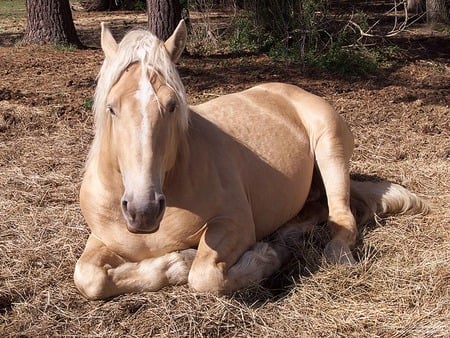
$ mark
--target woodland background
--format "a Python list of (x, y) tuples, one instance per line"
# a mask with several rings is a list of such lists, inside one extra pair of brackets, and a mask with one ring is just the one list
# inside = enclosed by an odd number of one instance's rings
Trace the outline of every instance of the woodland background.
[(302, 12), (289, 10), (294, 1), (266, 2), (286, 4), (277, 11), (230, 1), (189, 1), (190, 34), (187, 50), (178, 67), (192, 105), (266, 81), (281, 81), (295, 84), (327, 99), (349, 123), (355, 135), (356, 147), (351, 169), (354, 177), (368, 179), (382, 178), (402, 184), (428, 201), (433, 212), (426, 216), (399, 216), (377, 221), (361, 229), (361, 237), (355, 252), (359, 262), (355, 267), (330, 266), (323, 262), (321, 254), (326, 238), (326, 231), (321, 224), (312, 235), (304, 237), (293, 250), (294, 258), (278, 273), (257, 286), (223, 297), (193, 293), (185, 286), (166, 288), (160, 292), (121, 296), (107, 301), (87, 302), (75, 289), (72, 278), (74, 264), (82, 251), (89, 232), (79, 210), (78, 193), (85, 159), (93, 136), (92, 97), (103, 55), (99, 47), (100, 21), (107, 21), (118, 39), (135, 26), (149, 27), (145, 7), (114, 10), (86, 11), (81, 2), (70, 1), (71, 14), (79, 44), (27, 42), (27, 13), (23, 0), (1, 0), (0, 8), (0, 337), (86, 336), (135, 337), (262, 337), (447, 337), (450, 330), (450, 196), (449, 27), (447, 22), (427, 23), (427, 13), (406, 15), (404, 8), (394, 1), (301, 2)]

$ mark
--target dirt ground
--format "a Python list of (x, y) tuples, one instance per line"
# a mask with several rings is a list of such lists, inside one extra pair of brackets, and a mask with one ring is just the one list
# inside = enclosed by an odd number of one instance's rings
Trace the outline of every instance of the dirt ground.
[(433, 212), (426, 216), (398, 216), (379, 221), (375, 226), (361, 229), (361, 239), (355, 252), (360, 262), (354, 267), (329, 266), (321, 260), (322, 241), (318, 231), (299, 242), (294, 258), (280, 272), (263, 283), (226, 298), (194, 293), (185, 286), (166, 288), (160, 292), (121, 296), (108, 301), (87, 302), (75, 289), (72, 278), (74, 264), (82, 251), (89, 232), (79, 210), (78, 193), (84, 162), (93, 136), (90, 106), (97, 74), (103, 58), (99, 45), (99, 21), (111, 21), (113, 30), (119, 36), (134, 25), (145, 23), (145, 15), (125, 13), (75, 13), (75, 21), (80, 37), (92, 49), (78, 50), (41, 46), (27, 47), (16, 45), (25, 23), (23, 18), (1, 19), (0, 29), (0, 336), (25, 337), (64, 336), (153, 337), (262, 337), (447, 337), (450, 330), (450, 110), (449, 38), (444, 34), (420, 29), (397, 36), (395, 42), (400, 48), (381, 72), (371, 77), (347, 78), (275, 62), (263, 55), (184, 57), (178, 66), (192, 104), (268, 81), (281, 81), (296, 84), (329, 100), (351, 125), (357, 143), (352, 165), (353, 175), (383, 178), (402, 184), (429, 202)]

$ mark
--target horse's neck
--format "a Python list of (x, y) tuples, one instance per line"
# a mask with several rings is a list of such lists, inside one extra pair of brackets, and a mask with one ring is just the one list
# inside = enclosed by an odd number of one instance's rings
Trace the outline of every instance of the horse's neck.
[(189, 138), (188, 132), (185, 132), (179, 139), (176, 157), (175, 161), (172, 167), (166, 174), (164, 185), (164, 189), (169, 189), (175, 186), (179, 186), (182, 180), (186, 180), (186, 175), (188, 175), (190, 165), (191, 161), (191, 153), (189, 141), (188, 136)]
[(210, 168), (215, 167), (215, 156), (219, 156), (215, 151), (220, 151), (214, 144), (220, 143), (220, 133), (216, 133), (217, 127), (196, 111), (191, 109), (190, 114), (190, 120), (188, 129), (180, 140), (178, 148), (177, 158), (173, 167), (166, 175), (165, 188), (165, 192), (175, 191), (176, 193), (189, 195), (194, 191), (199, 189), (199, 183), (208, 179), (212, 173)]

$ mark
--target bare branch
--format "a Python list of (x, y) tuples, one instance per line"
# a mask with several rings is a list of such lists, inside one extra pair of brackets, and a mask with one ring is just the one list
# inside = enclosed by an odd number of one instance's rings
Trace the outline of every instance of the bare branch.
[[(366, 30), (363, 30), (362, 27), (351, 19), (348, 22), (348, 24), (355, 28), (359, 32), (360, 36), (358, 43), (363, 37), (378, 38), (386, 38), (394, 36), (404, 31), (409, 27), (422, 18), (425, 14), (421, 15), (409, 23), (409, 19), (407, 5), (407, 0), (402, 0), (398, 3), (394, 0), (394, 4), (393, 8), (386, 12), (385, 15), (388, 15), (394, 12), (394, 24), (391, 30), (385, 34), (376, 34), (370, 33), (380, 22), (382, 20), (378, 20)], [(398, 19), (401, 14), (399, 12), (399, 7), (403, 7), (402, 11), (404, 18), (403, 22), (399, 23)]]

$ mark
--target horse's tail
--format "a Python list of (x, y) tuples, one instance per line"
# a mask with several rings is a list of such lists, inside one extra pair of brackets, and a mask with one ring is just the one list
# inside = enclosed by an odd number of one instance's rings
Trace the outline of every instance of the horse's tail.
[(369, 222), (376, 215), (381, 216), (385, 216), (397, 214), (427, 214), (430, 208), (426, 202), (405, 188), (397, 184), (385, 181), (375, 182), (363, 181), (365, 182), (351, 180), (351, 203), (353, 211), (359, 224), (363, 224)]

